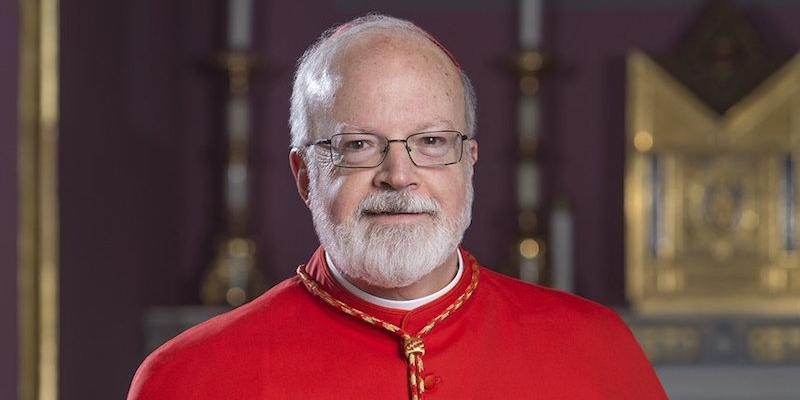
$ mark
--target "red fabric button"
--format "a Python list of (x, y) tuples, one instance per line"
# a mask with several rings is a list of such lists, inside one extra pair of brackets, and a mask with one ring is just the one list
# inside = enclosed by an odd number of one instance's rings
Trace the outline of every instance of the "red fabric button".
[(425, 390), (428, 391), (435, 389), (436, 385), (442, 382), (442, 378), (440, 376), (432, 375), (428, 375), (423, 378), (425, 387)]

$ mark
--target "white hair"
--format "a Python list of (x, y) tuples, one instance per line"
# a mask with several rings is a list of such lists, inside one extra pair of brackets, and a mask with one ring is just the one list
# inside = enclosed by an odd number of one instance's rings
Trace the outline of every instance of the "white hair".
[[(323, 125), (330, 122), (322, 119), (328, 112), (339, 84), (338, 80), (333, 77), (330, 70), (334, 59), (340, 50), (353, 40), (379, 31), (396, 33), (425, 38), (440, 47), (455, 64), (455, 60), (431, 35), (409, 21), (378, 14), (369, 14), (328, 30), (322, 34), (319, 40), (309, 47), (299, 60), (294, 80), (290, 104), (290, 116), (289, 121), (291, 136), (291, 146), (296, 148), (309, 144), (315, 137), (314, 133), (320, 130)], [(461, 79), (465, 98), (465, 136), (474, 137), (476, 126), (476, 98), (473, 87), (468, 77), (462, 69), (456, 65)]]

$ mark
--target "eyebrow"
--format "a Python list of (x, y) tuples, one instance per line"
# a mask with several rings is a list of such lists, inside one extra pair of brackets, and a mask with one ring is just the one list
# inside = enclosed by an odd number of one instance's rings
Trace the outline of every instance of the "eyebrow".
[[(424, 123), (416, 126), (408, 133), (414, 134), (413, 133), (434, 131), (447, 130), (457, 130), (454, 123), (448, 120), (439, 120), (437, 121)], [(351, 125), (346, 123), (338, 123), (335, 131), (338, 133), (385, 133), (378, 130), (369, 128), (359, 127), (355, 125)]]
[(415, 126), (414, 132), (436, 131), (443, 130), (456, 130), (455, 125), (452, 121), (443, 119), (437, 121), (426, 123), (419, 125)]
[(356, 126), (345, 123), (339, 123), (334, 130), (337, 133), (373, 133), (377, 131), (375, 130)]

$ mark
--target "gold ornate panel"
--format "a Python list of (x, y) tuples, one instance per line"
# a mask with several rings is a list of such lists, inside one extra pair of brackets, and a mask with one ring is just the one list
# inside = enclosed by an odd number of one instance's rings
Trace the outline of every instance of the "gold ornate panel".
[(800, 315), (800, 56), (793, 58), (746, 97), (720, 115), (709, 108), (644, 53), (634, 52), (628, 59), (628, 116), (625, 185), (627, 295), (632, 305), (640, 313), (760, 313)]

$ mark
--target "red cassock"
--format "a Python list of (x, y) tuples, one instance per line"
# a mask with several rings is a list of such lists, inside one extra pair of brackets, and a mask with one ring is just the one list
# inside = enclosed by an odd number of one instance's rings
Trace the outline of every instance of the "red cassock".
[[(149, 355), (137, 372), (128, 395), (128, 400), (247, 399), (409, 399), (408, 367), (399, 336), (336, 309), (308, 291), (299, 277), (286, 280), (246, 305), (188, 330)], [(667, 398), (652, 368), (628, 328), (612, 310), (578, 297), (512, 279), (479, 266), (479, 281), (470, 299), (424, 336), (424, 399), (560, 399), (655, 400)], [(445, 310), (470, 287), (472, 269), (478, 262), (462, 249), (465, 270), (460, 281), (449, 293), (411, 312), (375, 306), (348, 293), (329, 273), (322, 248), (318, 249), (304, 269), (329, 295), (353, 308), (414, 334)]]

